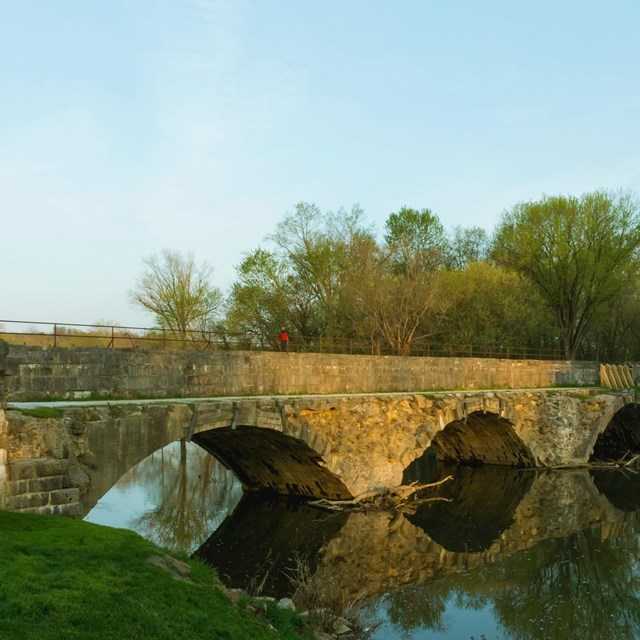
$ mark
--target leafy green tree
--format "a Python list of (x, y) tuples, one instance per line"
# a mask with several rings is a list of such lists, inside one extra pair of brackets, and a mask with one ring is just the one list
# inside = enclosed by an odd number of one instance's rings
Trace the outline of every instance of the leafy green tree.
[(275, 335), (282, 326), (295, 334), (294, 339), (321, 337), (342, 340), (357, 336), (355, 328), (360, 316), (348, 294), (354, 271), (360, 269), (363, 248), (373, 243), (372, 234), (362, 225), (363, 211), (355, 205), (350, 212), (322, 213), (315, 204), (299, 203), (292, 212), (287, 214), (268, 238), (272, 250), (259, 249), (247, 255), (237, 269), (238, 279), (232, 288), (227, 324), (266, 335)]
[(312, 335), (317, 331), (317, 306), (313, 292), (300, 281), (287, 262), (273, 253), (263, 249), (257, 249), (246, 256), (237, 268), (238, 280), (232, 285), (226, 324), (231, 333), (237, 332), (252, 333), (264, 344), (274, 341), (282, 327), (303, 336)]
[(477, 355), (499, 355), (501, 351), (508, 348), (553, 349), (555, 345), (553, 314), (533, 283), (519, 273), (483, 261), (471, 263), (463, 269), (445, 273), (443, 287), (443, 295), (452, 303), (438, 335), (438, 342), (452, 347), (456, 350), (474, 350)]
[(358, 280), (351, 289), (351, 294), (357, 307), (361, 310), (372, 339), (376, 340), (379, 348), (386, 346), (396, 355), (407, 355), (436, 332), (446, 313), (450, 302), (440, 294), (440, 272), (445, 265), (447, 247), (446, 234), (437, 216), (427, 209), (417, 210), (404, 207), (398, 212), (390, 214), (385, 224), (384, 245), (370, 248), (366, 255), (361, 256)]
[(325, 336), (336, 337), (345, 331), (345, 319), (342, 307), (346, 285), (351, 271), (356, 267), (354, 248), (371, 237), (371, 232), (362, 225), (364, 211), (356, 205), (348, 212), (342, 209), (335, 213), (323, 214), (316, 205), (302, 202), (297, 204), (293, 213), (288, 213), (268, 238), (277, 246), (280, 256), (285, 260), (303, 288), (312, 292), (318, 304), (322, 322), (321, 331)]
[(640, 223), (638, 203), (631, 195), (597, 191), (580, 197), (548, 196), (539, 201), (519, 204), (504, 214), (494, 237), (492, 255), (497, 263), (521, 273), (536, 284), (548, 305), (554, 311), (561, 336), (565, 358), (574, 359), (588, 332), (608, 307), (624, 290), (630, 280), (638, 275), (638, 249), (640, 245)]
[(447, 240), (444, 228), (437, 216), (428, 209), (415, 209), (404, 207), (397, 212), (390, 214), (385, 224), (385, 230), (384, 239), (391, 259), (396, 268), (401, 272), (417, 275), (432, 272), (445, 266), (447, 254)]
[(436, 334), (447, 312), (450, 301), (441, 294), (441, 281), (440, 274), (398, 273), (388, 258), (380, 254), (377, 260), (372, 261), (370, 267), (354, 292), (356, 305), (363, 311), (371, 338), (379, 338), (378, 342), (381, 346), (386, 345), (394, 355), (408, 355), (424, 344), (427, 339)]
[(130, 293), (131, 303), (151, 313), (159, 328), (167, 329), (183, 339), (192, 331), (209, 327), (222, 307), (222, 295), (219, 289), (211, 284), (213, 268), (206, 263), (196, 264), (193, 254), (185, 254), (174, 251), (165, 250), (159, 255), (152, 255), (144, 260), (147, 270), (137, 279), (136, 286)]
[(636, 280), (632, 280), (622, 293), (607, 306), (606, 313), (601, 313), (597, 320), (587, 333), (585, 338), (586, 352), (587, 348), (591, 353), (595, 352), (598, 360), (613, 361), (635, 361), (640, 360), (640, 283)]

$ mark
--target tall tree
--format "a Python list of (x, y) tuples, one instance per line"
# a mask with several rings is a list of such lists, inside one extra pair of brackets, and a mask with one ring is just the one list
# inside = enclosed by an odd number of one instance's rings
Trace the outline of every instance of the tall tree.
[(185, 254), (175, 251), (165, 250), (159, 255), (153, 255), (145, 259), (146, 271), (137, 279), (136, 286), (130, 293), (131, 302), (151, 313), (159, 328), (168, 329), (184, 340), (191, 330), (205, 327), (212, 322), (222, 303), (222, 294), (211, 282), (213, 268), (206, 263), (196, 264), (193, 254)]
[(498, 354), (500, 349), (515, 348), (543, 349), (548, 350), (555, 348), (553, 316), (535, 285), (527, 278), (511, 270), (483, 261), (471, 263), (463, 269), (449, 271), (445, 274), (443, 295), (452, 303), (438, 335), (438, 342), (455, 350), (470, 350), (479, 355), (482, 351), (488, 354)]
[(397, 212), (391, 213), (386, 221), (384, 238), (390, 256), (397, 269), (404, 273), (425, 273), (437, 270), (445, 265), (447, 253), (447, 240), (444, 228), (437, 216), (427, 208), (420, 210), (404, 207)]
[(494, 236), (492, 256), (500, 264), (513, 269), (527, 277), (538, 286), (549, 307), (553, 309), (562, 336), (565, 358), (574, 359), (587, 333), (597, 318), (625, 288), (630, 279), (638, 275), (638, 250), (640, 246), (640, 222), (638, 202), (629, 194), (614, 194), (603, 191), (597, 191), (578, 197), (546, 196), (539, 201), (519, 204), (504, 214)]
[(640, 359), (640, 284), (635, 278), (624, 291), (618, 296), (600, 313), (587, 333), (581, 351), (588, 354), (595, 353), (598, 360), (615, 361), (636, 361)]
[(262, 343), (271, 343), (283, 327), (300, 336), (314, 335), (317, 331), (317, 305), (314, 294), (296, 275), (287, 261), (272, 252), (260, 248), (244, 256), (243, 260), (237, 268), (237, 279), (231, 290), (226, 324), (231, 332), (249, 332), (257, 336)]
[(429, 274), (399, 273), (395, 270), (388, 257), (379, 254), (354, 289), (355, 300), (365, 316), (371, 338), (388, 346), (394, 355), (409, 355), (418, 346), (437, 332), (450, 304), (450, 300), (442, 295), (440, 273)]
[(440, 281), (439, 272), (446, 262), (446, 234), (437, 216), (427, 209), (417, 210), (404, 207), (399, 212), (390, 214), (385, 225), (385, 244), (370, 255), (369, 262), (357, 285), (352, 290), (372, 329), (372, 335), (380, 335), (395, 354), (408, 355), (416, 344), (435, 334), (450, 302), (440, 294)]
[(274, 336), (283, 326), (292, 332), (293, 347), (303, 338), (328, 337), (340, 340), (354, 337), (354, 324), (358, 315), (347, 292), (349, 282), (354, 280), (350, 274), (360, 266), (361, 246), (373, 241), (371, 234), (362, 224), (363, 211), (355, 205), (349, 213), (341, 209), (335, 213), (323, 213), (316, 205), (302, 202), (295, 206), (294, 212), (288, 212), (267, 239), (270, 249), (258, 249), (247, 255), (237, 269), (238, 278), (232, 289), (227, 324), (256, 332), (263, 336)]
[(268, 238), (277, 248), (279, 255), (289, 264), (290, 268), (305, 289), (312, 291), (318, 303), (323, 325), (320, 331), (325, 335), (337, 338), (344, 329), (344, 317), (341, 309), (346, 284), (350, 272), (356, 265), (354, 257), (357, 253), (356, 247), (372, 235), (363, 225), (363, 210), (355, 204), (349, 212), (341, 209), (334, 213), (322, 213), (315, 204), (302, 202), (297, 204), (294, 211), (287, 214)]

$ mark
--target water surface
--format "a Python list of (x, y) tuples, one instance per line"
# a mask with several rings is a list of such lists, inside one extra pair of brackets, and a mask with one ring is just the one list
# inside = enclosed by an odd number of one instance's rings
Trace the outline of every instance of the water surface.
[(639, 538), (640, 477), (636, 473), (586, 470), (534, 472), (497, 467), (445, 467), (431, 463), (411, 469), (407, 480), (433, 481), (452, 473), (455, 478), (428, 495), (432, 501), (405, 512), (325, 513), (297, 501), (243, 495), (239, 482), (207, 453), (189, 443), (174, 443), (136, 465), (101, 499), (86, 520), (131, 529), (168, 548), (193, 554), (216, 567), (223, 580), (232, 587), (257, 588), (277, 597), (294, 594), (291, 576), (296, 563), (303, 562), (317, 577), (339, 589), (382, 621), (374, 639), (430, 640), (435, 638), (536, 640), (543, 639), (640, 638), (640, 595)]

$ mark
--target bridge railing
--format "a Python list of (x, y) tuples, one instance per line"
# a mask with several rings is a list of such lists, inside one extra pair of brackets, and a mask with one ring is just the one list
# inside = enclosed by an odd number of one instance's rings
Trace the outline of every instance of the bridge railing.
[[(280, 349), (279, 337), (250, 333), (236, 333), (216, 331), (188, 331), (181, 335), (160, 328), (121, 326), (116, 325), (0, 320), (0, 339), (12, 344), (50, 348), (96, 347), (118, 349), (140, 348), (145, 349), (242, 350), (268, 351)], [(415, 356), (563, 360), (560, 349), (552, 349), (496, 345), (442, 344), (420, 341), (413, 344), (408, 355)], [(384, 342), (354, 338), (341, 339), (322, 336), (306, 336), (289, 334), (289, 350), (297, 352), (376, 355), (398, 355), (397, 351)]]

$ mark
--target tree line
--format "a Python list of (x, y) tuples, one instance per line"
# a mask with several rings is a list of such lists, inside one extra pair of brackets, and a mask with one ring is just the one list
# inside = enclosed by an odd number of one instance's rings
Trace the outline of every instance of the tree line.
[(404, 207), (389, 215), (379, 238), (359, 206), (324, 213), (314, 204), (301, 202), (285, 215), (261, 246), (242, 256), (234, 283), (226, 296), (212, 282), (213, 268), (206, 263), (197, 264), (192, 255), (168, 251), (145, 259), (146, 269), (130, 293), (132, 302), (150, 312), (159, 327), (185, 337), (190, 331), (214, 331), (227, 335), (246, 334), (269, 346), (283, 327), (300, 342), (318, 339), (359, 345), (362, 352), (404, 355), (428, 352), (433, 345), (445, 349), (490, 348), (496, 354), (513, 347), (553, 352), (566, 359), (640, 360), (640, 288), (640, 206), (633, 193), (596, 191), (578, 196), (545, 196), (538, 200), (518, 204), (503, 213), (492, 235), (479, 226), (446, 229), (434, 211)]

